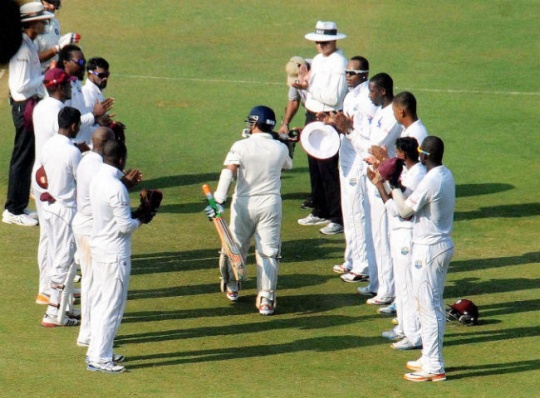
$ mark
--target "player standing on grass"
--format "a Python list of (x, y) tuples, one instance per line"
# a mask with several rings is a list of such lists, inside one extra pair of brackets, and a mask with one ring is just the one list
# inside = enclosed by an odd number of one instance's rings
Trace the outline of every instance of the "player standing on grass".
[(454, 245), (451, 236), (455, 205), (455, 184), (452, 172), (442, 164), (444, 149), (443, 141), (438, 137), (428, 135), (418, 149), (421, 162), (426, 166), (427, 174), (410, 196), (405, 200), (400, 189), (393, 189), (392, 194), (401, 217), (408, 218), (415, 214), (413, 230), (411, 263), (413, 294), (416, 301), (421, 330), (421, 335), (423, 346), (421, 359), (407, 362), (407, 367), (415, 372), (403, 375), (405, 380), (414, 381), (439, 381), (446, 380), (442, 350), (446, 319), (443, 300), (444, 285), (449, 264), (453, 255)]
[[(215, 196), (216, 202), (221, 204), (226, 201), (228, 191), (233, 179), (237, 179), (236, 187), (231, 206), (230, 230), (244, 257), (248, 251), (251, 238), (255, 236), (255, 244), (257, 268), (257, 294), (256, 305), (261, 315), (273, 315), (276, 305), (276, 292), (279, 264), (278, 259), (281, 244), (280, 233), (282, 218), (281, 171), (293, 168), (287, 146), (274, 139), (271, 133), (276, 124), (275, 112), (266, 106), (255, 106), (246, 119), (250, 133), (249, 138), (238, 141), (232, 146), (226, 157)], [(226, 293), (229, 300), (234, 301), (238, 299), (239, 284), (235, 280), (230, 264), (222, 276), (226, 284)], [(209, 206), (205, 211), (210, 218), (216, 217), (215, 211)]]

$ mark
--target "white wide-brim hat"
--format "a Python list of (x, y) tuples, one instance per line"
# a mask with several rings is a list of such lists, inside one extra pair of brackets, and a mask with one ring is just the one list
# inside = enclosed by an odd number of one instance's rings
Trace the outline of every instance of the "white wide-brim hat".
[(311, 156), (318, 159), (327, 159), (336, 155), (340, 147), (341, 141), (338, 133), (332, 126), (319, 122), (313, 122), (304, 127), (301, 133), (300, 139), (303, 149)]
[(41, 2), (28, 2), (30, 3), (23, 4), (20, 8), (20, 19), (21, 23), (23, 23), (40, 20), (48, 20), (53, 18), (54, 14), (44, 10), (44, 7)]
[(320, 42), (328, 41), (332, 41), (346, 38), (347, 36), (342, 33), (338, 33), (337, 26), (336, 22), (330, 22), (318, 21), (315, 28), (315, 32), (309, 33), (305, 35), (305, 39), (312, 41), (322, 41)]

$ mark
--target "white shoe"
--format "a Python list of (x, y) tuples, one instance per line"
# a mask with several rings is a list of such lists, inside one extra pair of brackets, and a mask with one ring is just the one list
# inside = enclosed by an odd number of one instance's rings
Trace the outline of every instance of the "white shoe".
[(334, 265), (333, 268), (333, 272), (340, 274), (344, 274), (350, 272), (351, 270), (351, 269), (344, 266), (344, 264), (340, 264), (338, 265)]
[(422, 358), (417, 359), (419, 360), (413, 361), (409, 361), (406, 363), (406, 367), (411, 370), (416, 371), (422, 371), (422, 364), (423, 366)]
[(343, 227), (339, 224), (331, 222), (328, 225), (320, 229), (320, 233), (326, 235), (333, 235), (341, 233), (343, 233)]
[(27, 208), (25, 208), (22, 212), (31, 218), (38, 220), (38, 214), (37, 212)]
[(365, 287), (360, 287), (357, 289), (358, 293), (362, 295), (369, 296), (373, 297), (376, 296), (376, 293), (371, 291), (369, 288), (369, 286), (363, 286)]
[(6, 209), (2, 212), (2, 221), (7, 224), (13, 224), (23, 226), (34, 226), (38, 225), (38, 221), (26, 214), (15, 215), (10, 212)]
[(395, 343), (391, 343), (391, 347), (396, 350), (409, 350), (418, 349), (422, 347), (421, 345), (415, 345), (411, 343), (409, 339), (406, 337), (401, 340)]
[(382, 307), (377, 310), (377, 314), (378, 313), (382, 315), (387, 315), (392, 316), (396, 314), (397, 313), (396, 306), (396, 302), (394, 301), (393, 303), (388, 306)]
[(259, 307), (259, 311), (260, 315), (266, 316), (274, 314), (274, 306), (272, 301), (266, 298), (263, 298)]
[(392, 303), (394, 299), (393, 297), (382, 297), (376, 296), (369, 299), (367, 299), (366, 303), (372, 305), (388, 305)]
[(353, 272), (349, 272), (340, 276), (341, 279), (345, 282), (353, 283), (362, 282), (369, 280), (369, 276), (364, 274), (357, 274)]
[(402, 339), (405, 337), (403, 334), (399, 334), (394, 331), (394, 329), (388, 331), (386, 331), (381, 334), (383, 338), (390, 340), (395, 341)]
[(329, 223), (329, 220), (328, 220), (314, 216), (310, 214), (306, 217), (298, 220), (298, 224), (305, 226), (318, 225)]
[(56, 316), (45, 314), (42, 320), (41, 325), (45, 327), (52, 327), (71, 326), (75, 326), (79, 325), (79, 321), (76, 319), (68, 317), (69, 316), (64, 317), (64, 319), (63, 323), (58, 322)]
[(125, 367), (121, 365), (117, 365), (115, 362), (111, 361), (106, 363), (101, 364), (103, 363), (92, 362), (88, 363), (87, 370), (92, 371), (98, 371), (108, 373), (121, 373), (125, 371)]

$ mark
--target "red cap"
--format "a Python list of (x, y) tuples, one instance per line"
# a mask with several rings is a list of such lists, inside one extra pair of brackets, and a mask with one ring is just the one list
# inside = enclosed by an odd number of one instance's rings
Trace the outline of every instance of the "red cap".
[(388, 181), (392, 180), (396, 173), (401, 173), (403, 166), (403, 162), (396, 157), (394, 158), (384, 160), (378, 167), (378, 170), (382, 178)]
[(44, 78), (44, 82), (45, 87), (50, 87), (57, 86), (67, 81), (73, 81), (77, 79), (75, 76), (70, 76), (63, 70), (59, 68), (53, 68), (48, 70), (45, 74)]

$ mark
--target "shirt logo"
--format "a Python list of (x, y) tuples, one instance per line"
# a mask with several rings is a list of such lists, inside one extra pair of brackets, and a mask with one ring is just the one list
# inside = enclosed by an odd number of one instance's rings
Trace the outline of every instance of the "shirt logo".
[(349, 185), (354, 187), (355, 186), (356, 186), (358, 182), (357, 179), (358, 178), (350, 178), (349, 181)]
[(422, 261), (420, 260), (416, 260), (414, 264), (415, 268), (419, 269), (422, 268)]
[(407, 255), (409, 252), (409, 247), (402, 247), (401, 250), (401, 254), (403, 255)]

